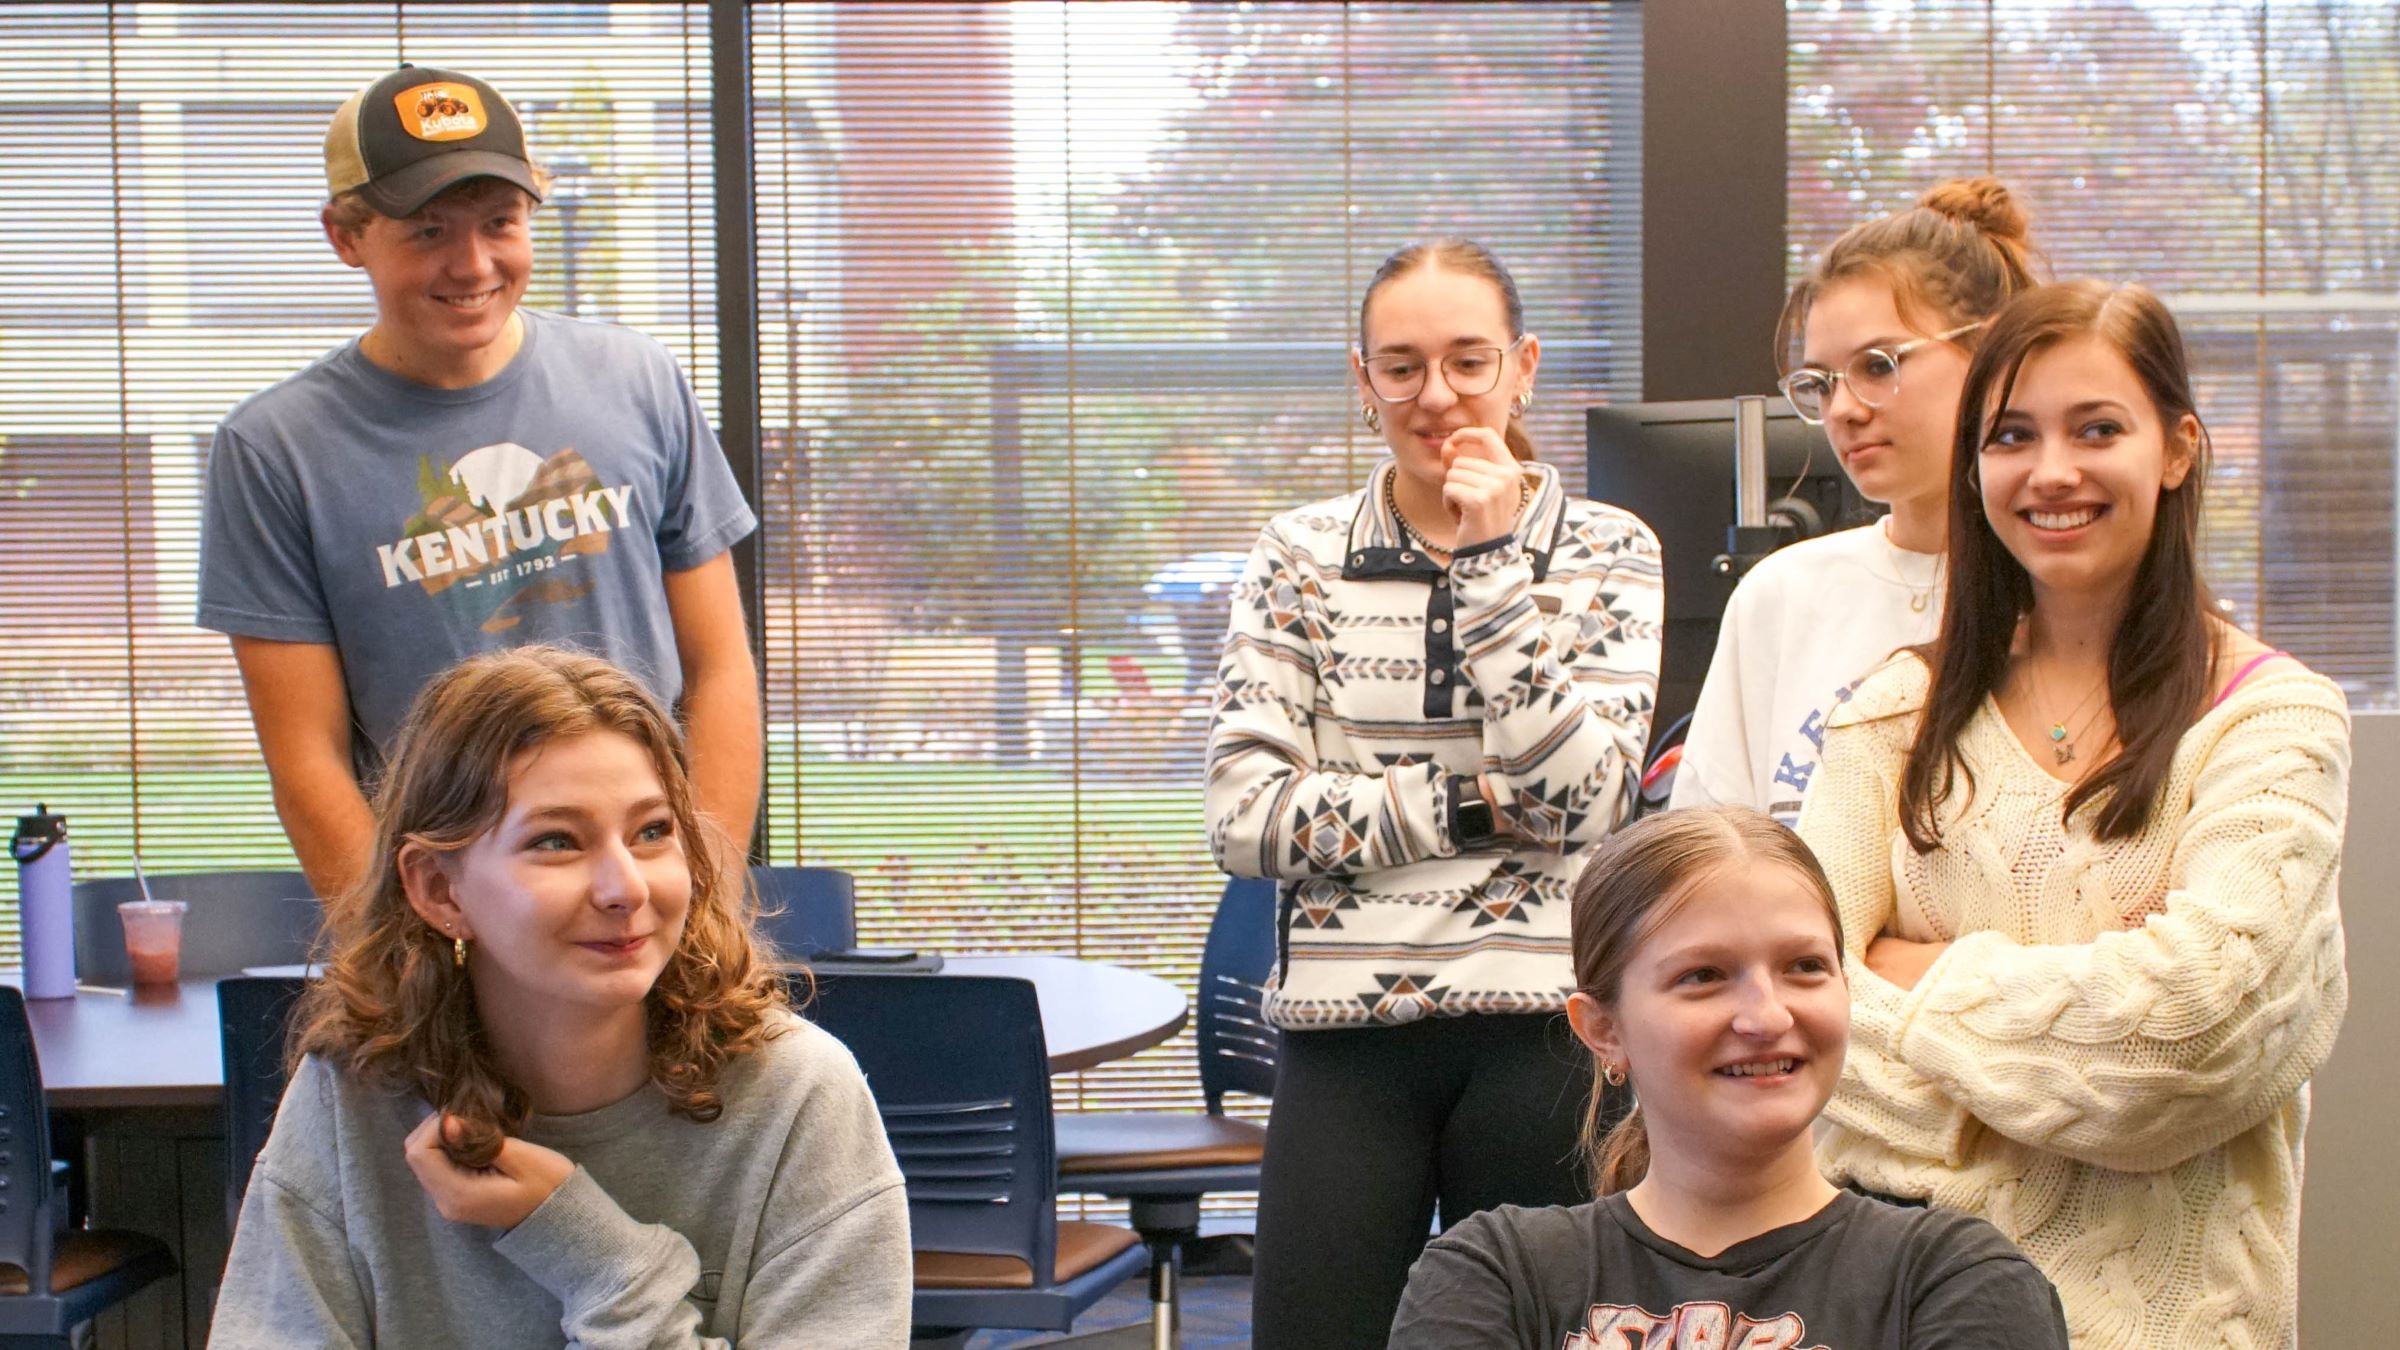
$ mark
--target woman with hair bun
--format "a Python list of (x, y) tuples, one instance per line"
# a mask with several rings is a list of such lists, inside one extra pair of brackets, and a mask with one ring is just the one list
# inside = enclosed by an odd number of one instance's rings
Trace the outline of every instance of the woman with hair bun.
[(1783, 388), (1797, 413), (1823, 428), (1833, 454), (1863, 498), (1891, 507), (1879, 522), (1796, 543), (1767, 556), (1741, 581), (1730, 600), (1676, 774), (1672, 805), (1745, 804), (1793, 824), (1819, 757), (1825, 719), (1862, 677), (1898, 649), (1929, 640), (1938, 627), (1948, 504), (1948, 457), (1961, 380), (1983, 322), (2036, 280), (2025, 211), (1998, 179), (1948, 181), (1927, 191), (1914, 207), (1854, 226), (1822, 254), (1788, 297), (1774, 337)]
[(837, 1041), (791, 1014), (738, 882), (719, 874), (673, 720), (636, 681), (595, 656), (530, 646), (465, 660), (419, 692), (377, 795), (374, 864), (366, 879), (327, 906), (329, 956), (295, 1012), (293, 1076), (246, 1193), (209, 1343), (221, 1350), (307, 1346), (583, 1347), (587, 1350), (905, 1345), (912, 1291), (903, 1184), (859, 1069)]
[(1790, 830), (1745, 807), (1677, 809), (1636, 822), (1595, 850), (1574, 891), (1575, 988), (1567, 1012), (1603, 1083), (1629, 1081), (1639, 1106), (1604, 1132), (1607, 1107), (1596, 1091), (1586, 1117), (1585, 1143), (1599, 1198), (1573, 1207), (1488, 1210), (1435, 1239), (1415, 1268), (1392, 1333), (1393, 1350), (1620, 1350), (1624, 1347), (1851, 1347), (1890, 1350), (2066, 1350), (2058, 1298), (2031, 1264), (1983, 1220), (1837, 1190), (1816, 1170), (1810, 1128), (1836, 1087), (1850, 1027), (1842, 938), (1830, 885), (1814, 857)]

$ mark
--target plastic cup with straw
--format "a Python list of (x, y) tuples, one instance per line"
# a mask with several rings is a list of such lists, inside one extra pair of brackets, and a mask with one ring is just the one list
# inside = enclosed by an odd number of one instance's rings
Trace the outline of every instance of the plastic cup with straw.
[(173, 984), (179, 979), (181, 926), (188, 904), (181, 900), (159, 900), (153, 895), (137, 852), (132, 861), (143, 899), (118, 904), (134, 984)]

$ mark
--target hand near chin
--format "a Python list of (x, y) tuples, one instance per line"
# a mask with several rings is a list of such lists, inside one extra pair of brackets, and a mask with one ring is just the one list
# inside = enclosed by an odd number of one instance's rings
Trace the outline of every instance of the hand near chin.
[(1497, 539), (1514, 531), (1522, 494), (1522, 470), (1498, 433), (1483, 426), (1467, 426), (1450, 435), (1441, 448), (1446, 472), (1442, 498), (1456, 520), (1453, 549), (1463, 549)]
[(1920, 942), (1889, 936), (1879, 936), (1870, 942), (1862, 958), (1869, 970), (1903, 989), (1912, 989), (1949, 946), (1949, 942)]
[(507, 1230), (517, 1225), (562, 1185), (574, 1171), (574, 1163), (556, 1151), (513, 1138), (504, 1140), (491, 1168), (476, 1171), (460, 1167), (443, 1152), (436, 1138), (436, 1129), (449, 1128), (456, 1139), (456, 1119), (437, 1110), (412, 1130), (405, 1140), (405, 1159), (444, 1219)]

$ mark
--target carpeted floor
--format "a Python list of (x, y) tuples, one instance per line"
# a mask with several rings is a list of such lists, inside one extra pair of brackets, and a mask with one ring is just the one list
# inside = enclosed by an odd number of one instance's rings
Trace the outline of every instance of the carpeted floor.
[[(1183, 1312), (1182, 1346), (1187, 1350), (1246, 1350), (1250, 1343), (1250, 1279), (1246, 1276), (1187, 1277), (1182, 1284), (1180, 1301)], [(1146, 1277), (1138, 1276), (1118, 1287), (1077, 1321), (1073, 1334), (1079, 1338), (1113, 1330), (1115, 1334), (1076, 1343), (1079, 1350), (1143, 1350), (1150, 1346), (1149, 1311)], [(1051, 1334), (983, 1332), (969, 1342), (971, 1350), (998, 1350), (1002, 1347), (1048, 1346), (1061, 1338)]]

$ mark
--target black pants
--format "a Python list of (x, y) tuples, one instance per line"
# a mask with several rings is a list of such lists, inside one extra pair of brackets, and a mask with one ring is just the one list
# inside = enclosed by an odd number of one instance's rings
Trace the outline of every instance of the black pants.
[(1253, 1325), (1256, 1350), (1383, 1348), (1411, 1265), (1425, 1244), (1437, 1205), (1445, 1228), (1480, 1210), (1506, 1203), (1531, 1206), (1580, 1203), (1592, 1197), (1577, 1152), (1593, 1062), (1560, 1015), (1523, 1014), (1435, 1018), (1405, 1026), (1287, 1032), (1282, 1038), (1263, 1171), (1255, 1254)]

